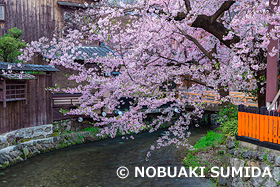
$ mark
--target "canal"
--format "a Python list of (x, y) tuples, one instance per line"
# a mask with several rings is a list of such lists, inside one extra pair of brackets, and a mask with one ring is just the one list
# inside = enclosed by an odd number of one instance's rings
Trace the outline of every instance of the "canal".
[[(214, 186), (210, 180), (203, 178), (134, 178), (134, 166), (142, 166), (146, 167), (151, 166), (157, 167), (158, 166), (170, 167), (182, 166), (182, 161), (186, 153), (186, 149), (182, 148), (177, 148), (173, 146), (166, 147), (154, 151), (149, 161), (145, 161), (146, 154), (150, 147), (165, 130), (161, 130), (151, 134), (146, 132), (136, 135), (134, 140), (124, 140), (121, 138), (109, 139), (71, 147), (36, 156), (16, 165), (10, 167), (5, 170), (0, 171), (0, 186), (7, 187), (14, 187), (21, 186), (30, 187), (39, 186), (50, 187), (55, 186), (69, 187), (76, 186), (80, 187), (115, 186), (170, 186), (203, 187)], [(189, 142), (193, 144), (201, 137), (206, 134), (207, 129), (199, 128), (193, 130)], [(116, 169), (121, 166), (125, 166), (131, 171), (131, 175), (125, 179), (119, 179), (116, 174)]]

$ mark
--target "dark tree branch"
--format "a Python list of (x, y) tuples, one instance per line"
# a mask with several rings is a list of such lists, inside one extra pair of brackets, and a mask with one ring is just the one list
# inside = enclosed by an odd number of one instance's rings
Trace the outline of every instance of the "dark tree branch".
[[(146, 64), (145, 65), (146, 68), (148, 66), (160, 59), (161, 58), (169, 61), (171, 61), (167, 63), (166, 66), (176, 66), (181, 67), (182, 65), (193, 64), (198, 65), (199, 63), (199, 61), (195, 61), (194, 59), (189, 61), (181, 62), (178, 61), (174, 59), (167, 57), (163, 56), (156, 52), (154, 53), (152, 53), (148, 51), (146, 51), (146, 53), (152, 55), (150, 56), (155, 55), (158, 57), (158, 58)], [(160, 65), (156, 65), (158, 64), (154, 65), (155, 66), (162, 66)], [(203, 59), (205, 57), (204, 55)]]
[(176, 17), (174, 17), (174, 20), (177, 21), (181, 21), (185, 19), (187, 15), (188, 14), (182, 13), (184, 12), (181, 12), (177, 13)]
[(199, 15), (194, 22), (193, 21), (192, 27), (199, 28), (201, 28), (208, 32), (212, 34), (217, 38), (219, 39), (219, 41), (228, 47), (231, 48), (231, 45), (239, 42), (240, 40), (240, 38), (238, 36), (234, 35), (233, 39), (229, 40), (223, 40), (223, 37), (229, 33), (229, 30), (225, 28), (225, 27), (223, 24), (216, 21), (215, 20), (212, 24), (211, 21), (211, 16), (201, 15)]
[(184, 35), (187, 39), (191, 41), (202, 51), (205, 56), (207, 56), (211, 61), (213, 58), (213, 56), (199, 43), (195, 38), (184, 32), (184, 31), (177, 27), (180, 32), (181, 32), (180, 34)]
[(205, 86), (211, 89), (215, 89), (213, 88), (215, 87), (209, 86), (205, 83), (201, 81), (194, 79), (188, 78), (187, 76), (183, 76), (184, 78), (184, 80), (191, 81), (198, 84)]
[(211, 23), (212, 23), (218, 19), (225, 11), (229, 10), (229, 8), (236, 2), (232, 0), (228, 0), (230, 1), (225, 1), (221, 6), (211, 17)]
[(190, 1), (188, 0), (184, 0), (187, 11), (189, 13), (191, 9)]
[[(217, 23), (217, 19), (235, 3), (235, 1), (233, 0), (229, 0), (224, 2), (221, 6), (212, 16), (202, 15), (198, 15), (196, 19), (191, 26), (196, 28), (200, 28), (212, 34), (217, 38), (219, 39), (219, 41), (231, 49), (231, 45), (239, 42), (240, 40), (239, 36), (234, 35), (233, 39), (229, 40), (223, 40), (223, 37), (229, 33), (229, 30), (225, 28), (225, 27), (222, 23), (218, 22)], [(181, 12), (180, 11), (174, 19), (177, 21), (181, 21), (186, 18), (187, 14)]]
[(191, 61), (187, 61), (182, 63), (178, 62), (179, 63), (174, 63), (170, 62), (165, 65), (169, 67), (172, 66), (176, 66), (181, 67), (182, 65), (193, 64), (197, 65), (198, 63), (199, 62), (193, 60)]

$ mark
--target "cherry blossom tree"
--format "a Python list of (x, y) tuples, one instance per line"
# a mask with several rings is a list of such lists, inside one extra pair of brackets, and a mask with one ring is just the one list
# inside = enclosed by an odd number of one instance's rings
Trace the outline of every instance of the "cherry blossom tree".
[[(148, 127), (151, 132), (158, 130), (163, 123), (172, 121), (176, 118), (166, 135), (159, 139), (157, 147), (173, 144), (187, 146), (188, 128), (192, 117), (201, 117), (207, 104), (202, 102), (201, 98), (182, 97), (182, 86), (185, 80), (194, 82), (191, 89), (194, 92), (210, 89), (217, 93), (216, 101), (221, 104), (231, 102), (229, 91), (256, 92), (259, 100), (259, 104), (264, 106), (265, 78), (267, 48), (270, 38), (279, 38), (279, 28), (280, 9), (270, 9), (267, 2), (262, 0), (242, 0), (238, 1), (228, 0), (218, 0), (214, 1), (204, 0), (139, 0), (129, 4), (104, 1), (90, 5), (86, 4), (88, 8), (81, 14), (77, 14), (76, 20), (84, 25), (78, 30), (71, 30), (66, 37), (60, 38), (56, 36), (51, 40), (44, 38), (30, 44), (20, 59), (26, 61), (31, 60), (34, 54), (41, 53), (45, 55), (50, 64), (60, 65), (78, 72), (68, 78), (81, 84), (74, 88), (56, 88), (52, 91), (62, 91), (68, 93), (82, 93), (79, 107), (70, 111), (69, 114), (84, 114), (97, 121), (96, 126), (104, 126), (100, 136), (109, 135), (114, 138), (118, 132), (124, 135), (131, 132), (137, 133)], [(90, 58), (77, 50), (84, 40), (98, 40), (110, 46), (116, 52), (103, 57)], [(113, 117), (105, 117), (94, 112), (97, 109), (106, 108), (112, 111), (120, 106), (123, 97), (132, 98), (129, 110), (120, 115)], [(151, 123), (145, 121), (149, 112), (164, 105), (169, 105)], [(104, 72), (121, 72), (118, 76), (105, 77)], [(86, 59), (84, 63), (79, 63), (74, 60), (79, 55)], [(268, 23), (276, 27), (268, 33)], [(273, 49), (268, 55), (276, 55)], [(170, 86), (173, 82), (178, 87)], [(191, 107), (193, 108), (192, 112), (187, 111)], [(101, 100), (104, 95), (109, 95)]]

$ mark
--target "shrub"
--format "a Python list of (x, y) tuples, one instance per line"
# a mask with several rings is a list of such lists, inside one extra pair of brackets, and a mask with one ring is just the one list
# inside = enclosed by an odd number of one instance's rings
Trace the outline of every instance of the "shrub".
[(224, 106), (220, 107), (220, 110), (218, 114), (219, 118), (218, 117), (218, 122), (223, 123), (230, 120), (235, 119), (239, 118), (238, 117), (238, 107), (232, 104), (231, 104)]
[(16, 28), (13, 28), (8, 31), (8, 34), (4, 34), (1, 38), (0, 36), (0, 60), (6, 62), (19, 62), (18, 58), (17, 57), (23, 53), (19, 50), (21, 49), (25, 47), (26, 47), (26, 43), (21, 41), (21, 37), (23, 33), (22, 31)]
[(229, 136), (236, 136), (238, 133), (238, 120), (236, 119), (232, 119), (230, 120), (229, 120), (225, 122), (221, 125), (221, 129), (224, 135)]
[(191, 168), (197, 167), (201, 167), (202, 163), (201, 165), (201, 158), (193, 155), (192, 154), (188, 154), (184, 159), (184, 164), (188, 167), (186, 168), (193, 167)]

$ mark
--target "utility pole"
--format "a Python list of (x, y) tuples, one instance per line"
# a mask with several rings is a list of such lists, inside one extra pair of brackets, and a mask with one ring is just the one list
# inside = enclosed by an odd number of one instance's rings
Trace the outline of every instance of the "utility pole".
[[(267, 57), (267, 64), (266, 83), (266, 107), (269, 108), (276, 95), (278, 91), (278, 85), (277, 81), (278, 77), (278, 73), (279, 53), (279, 40), (273, 40), (271, 37), (270, 42), (269, 46), (268, 44)], [(273, 9), (277, 6), (279, 6), (279, 0), (269, 0), (269, 5), (271, 10), (275, 10)], [(272, 50), (273, 48), (277, 50), (277, 52), (275, 56), (271, 57), (269, 54)], [(275, 27), (269, 24), (268, 28), (268, 32)], [(274, 107), (273, 105), (273, 109), (276, 109), (277, 107), (277, 101)]]

